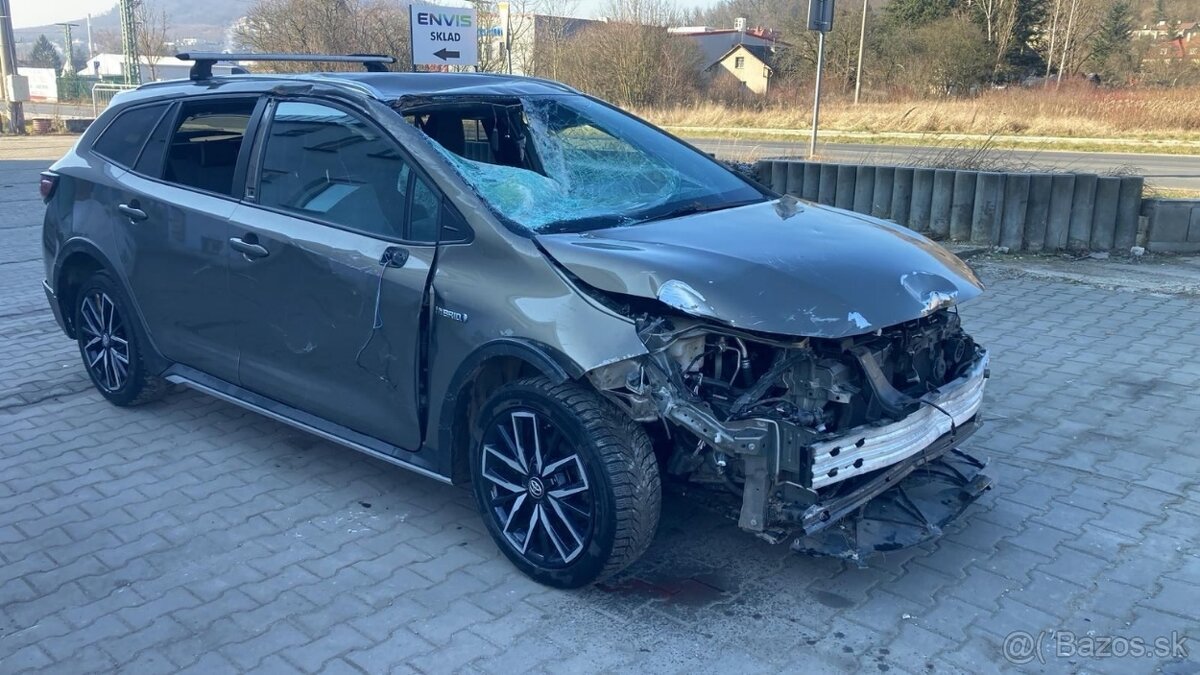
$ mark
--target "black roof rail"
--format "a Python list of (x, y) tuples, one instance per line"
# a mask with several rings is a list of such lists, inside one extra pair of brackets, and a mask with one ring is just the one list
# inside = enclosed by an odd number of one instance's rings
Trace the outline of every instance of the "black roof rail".
[(189, 76), (192, 81), (204, 80), (212, 77), (212, 66), (219, 61), (300, 62), (319, 62), (360, 63), (370, 72), (387, 72), (386, 64), (394, 64), (396, 60), (393, 56), (364, 54), (340, 55), (310, 54), (254, 53), (188, 52), (176, 54), (176, 58), (186, 61), (193, 61)]

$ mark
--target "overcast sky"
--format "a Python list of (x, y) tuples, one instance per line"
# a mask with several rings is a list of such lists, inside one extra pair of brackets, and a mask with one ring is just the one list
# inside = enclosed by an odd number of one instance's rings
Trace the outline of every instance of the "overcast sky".
[(18, 28), (43, 25), (82, 17), (88, 14), (101, 14), (116, 4), (116, 0), (10, 0), (14, 26)]

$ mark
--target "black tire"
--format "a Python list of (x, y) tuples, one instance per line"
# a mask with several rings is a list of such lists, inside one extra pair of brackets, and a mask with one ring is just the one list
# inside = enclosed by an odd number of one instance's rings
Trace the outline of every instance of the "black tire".
[(138, 329), (131, 307), (120, 287), (107, 272), (100, 271), (95, 273), (82, 284), (75, 296), (74, 312), (77, 341), (85, 369), (97, 390), (111, 403), (123, 407), (143, 404), (161, 397), (167, 389), (167, 382), (149, 372), (145, 363), (143, 350), (144, 340)]
[[(505, 555), (525, 574), (544, 585), (560, 588), (575, 588), (608, 578), (638, 559), (649, 546), (659, 522), (661, 490), (657, 461), (643, 428), (588, 387), (572, 382), (556, 384), (543, 377), (532, 377), (500, 387), (483, 406), (473, 430), (470, 461), (474, 494), (488, 530)], [(529, 458), (517, 466), (521, 453)]]

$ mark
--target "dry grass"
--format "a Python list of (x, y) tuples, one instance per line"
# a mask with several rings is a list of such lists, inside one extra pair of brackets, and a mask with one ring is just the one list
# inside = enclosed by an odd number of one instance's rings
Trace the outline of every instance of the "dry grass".
[[(1169, 89), (1140, 89), (1112, 90), (1080, 86), (1067, 89), (1013, 89), (988, 91), (974, 98), (873, 101), (854, 106), (850, 100), (834, 98), (822, 102), (822, 128), (839, 131), (938, 133), (1039, 136), (1071, 138), (1118, 138), (1182, 140), (1200, 140), (1200, 87)], [(811, 122), (811, 98), (792, 102), (773, 102), (765, 106), (737, 108), (715, 103), (700, 103), (667, 108), (637, 110), (638, 114), (659, 125), (766, 129), (805, 129)]]

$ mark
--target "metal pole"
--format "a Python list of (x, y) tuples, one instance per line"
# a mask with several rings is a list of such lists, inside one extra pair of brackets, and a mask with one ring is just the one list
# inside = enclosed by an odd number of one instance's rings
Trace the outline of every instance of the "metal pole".
[(74, 73), (73, 64), (73, 39), (72, 28), (78, 26), (79, 24), (65, 22), (56, 24), (63, 27), (64, 31), (64, 62), (61, 75), (64, 77)]
[(860, 41), (857, 62), (856, 78), (854, 100), (855, 105), (859, 104), (862, 78), (862, 69), (865, 39), (865, 32), (867, 17), (869, 0), (864, 0), (863, 5), (863, 11), (860, 32)]
[(0, 84), (0, 89), (4, 90), (4, 98), (8, 100), (7, 131), (12, 134), (25, 134), (23, 104), (18, 101), (9, 100), (7, 84), (8, 78), (16, 75), (16, 55), (9, 0), (0, 0), (0, 77), (6, 81)]
[(95, 54), (94, 49), (91, 15), (87, 14), (87, 51), (88, 49), (87, 58), (90, 59)]
[(819, 122), (819, 113), (821, 89), (824, 54), (825, 34), (824, 30), (818, 33), (818, 49), (813, 111), (813, 118), (810, 142), (809, 155), (810, 160), (816, 156), (817, 137)]

